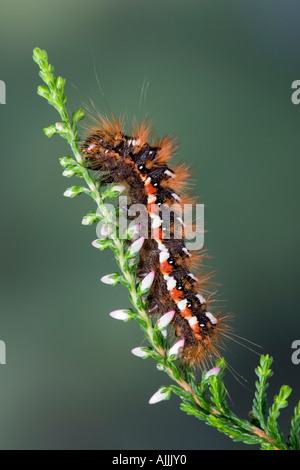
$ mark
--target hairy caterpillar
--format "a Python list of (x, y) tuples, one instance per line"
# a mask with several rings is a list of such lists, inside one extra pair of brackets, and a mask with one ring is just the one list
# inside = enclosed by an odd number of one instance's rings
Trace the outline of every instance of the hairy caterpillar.
[(205, 283), (208, 275), (197, 277), (191, 272), (195, 263), (202, 255), (198, 253), (190, 253), (185, 246), (184, 237), (178, 238), (174, 237), (174, 215), (171, 219), (169, 236), (165, 237), (160, 209), (162, 205), (184, 204), (193, 202), (191, 198), (177, 194), (177, 191), (187, 187), (189, 175), (187, 167), (179, 166), (172, 169), (167, 164), (172, 157), (176, 146), (175, 140), (167, 136), (152, 144), (150, 142), (152, 131), (151, 126), (144, 122), (133, 125), (129, 135), (125, 133), (123, 120), (101, 116), (97, 127), (92, 129), (82, 146), (82, 152), (90, 168), (104, 172), (103, 181), (107, 183), (127, 183), (129, 190), (129, 196), (133, 204), (138, 203), (146, 206), (152, 231), (141, 249), (138, 274), (141, 278), (154, 269), (155, 277), (149, 293), (149, 314), (161, 315), (174, 309), (175, 313), (172, 321), (176, 336), (185, 340), (180, 352), (180, 360), (186, 364), (197, 365), (206, 361), (210, 355), (218, 356), (217, 344), (220, 333), (223, 334), (228, 328), (219, 314), (213, 315), (210, 310)]

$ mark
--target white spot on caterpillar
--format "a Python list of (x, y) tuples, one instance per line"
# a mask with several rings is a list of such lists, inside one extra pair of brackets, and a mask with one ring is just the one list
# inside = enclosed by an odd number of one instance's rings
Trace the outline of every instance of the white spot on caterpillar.
[(178, 217), (176, 218), (182, 226), (185, 226), (185, 224), (182, 219), (183, 218)]
[(92, 150), (95, 146), (95, 144), (91, 144), (88, 146), (88, 150)]
[(155, 202), (156, 200), (156, 196), (150, 195), (148, 198), (148, 203), (151, 204)]
[(201, 304), (206, 304), (206, 300), (201, 294), (197, 294), (196, 296), (199, 300)]
[(164, 274), (164, 278), (167, 282), (167, 288), (169, 291), (173, 290), (176, 286), (177, 283), (175, 278), (171, 276), (165, 275)]
[(168, 250), (166, 246), (160, 242), (156, 243), (158, 244), (158, 248), (160, 251), (164, 251), (168, 252)]
[(188, 276), (193, 279), (193, 280), (198, 281), (198, 278), (196, 277), (191, 273), (189, 273)]
[(145, 185), (151, 184), (151, 179), (152, 178), (148, 177), (147, 178), (145, 181)]
[(173, 178), (177, 176), (172, 172), (169, 170), (165, 170), (164, 174), (165, 173), (168, 177), (169, 176)]
[(170, 256), (168, 252), (166, 251), (164, 251), (160, 253), (159, 256), (160, 263), (161, 263), (167, 260), (169, 257)]
[(161, 218), (158, 216), (152, 217), (153, 219), (152, 226), (153, 228), (157, 228), (161, 226), (162, 222)]
[(184, 299), (180, 301), (177, 304), (177, 305), (180, 310), (184, 310), (186, 307), (188, 301), (186, 300), (188, 299)]
[(170, 194), (172, 195), (172, 197), (178, 201), (181, 201), (181, 198), (175, 193)]
[(188, 249), (184, 247), (183, 246), (182, 251), (188, 255), (190, 258), (192, 256), (191, 253), (187, 250)]
[(188, 317), (187, 319), (190, 326), (192, 327), (198, 323), (198, 320), (196, 316), (191, 316), (193, 317)]
[(217, 324), (217, 320), (213, 315), (213, 314), (209, 312), (205, 312), (206, 317), (210, 319), (208, 320), (210, 320), (212, 324)]

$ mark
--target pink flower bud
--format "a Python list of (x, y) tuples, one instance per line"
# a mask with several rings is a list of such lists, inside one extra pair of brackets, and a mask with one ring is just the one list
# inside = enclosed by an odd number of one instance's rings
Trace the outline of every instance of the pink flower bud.
[(162, 329), (166, 327), (172, 320), (175, 314), (175, 310), (171, 310), (173, 311), (170, 311), (165, 314), (157, 321), (157, 325), (159, 329)]
[(207, 378), (214, 375), (217, 376), (219, 373), (221, 369), (220, 367), (215, 367), (211, 369), (207, 372), (206, 371), (205, 377)]
[(164, 389), (160, 389), (150, 398), (149, 403), (150, 404), (154, 404), (167, 399), (170, 395), (170, 393), (167, 389), (167, 391), (162, 390)]
[(113, 318), (118, 320), (122, 320), (125, 321), (131, 319), (131, 317), (127, 312), (126, 310), (116, 310), (109, 313), (109, 315)]
[(110, 226), (108, 225), (103, 225), (101, 229), (101, 235), (103, 235), (105, 237), (109, 235), (110, 233), (111, 235), (112, 230)]
[(140, 347), (136, 347), (131, 350), (132, 354), (133, 354), (138, 357), (144, 358), (149, 357), (149, 352), (144, 348)]
[(168, 355), (169, 357), (175, 355), (173, 356), (178, 357), (179, 351), (184, 345), (185, 341), (184, 339), (181, 339), (175, 343), (171, 348), (169, 351)]
[(116, 192), (118, 192), (120, 194), (126, 190), (127, 189), (125, 185), (116, 185), (112, 187), (111, 186), (110, 190)]
[(130, 247), (130, 255), (134, 255), (138, 253), (142, 247), (145, 239), (144, 237), (140, 237), (140, 238), (133, 242), (131, 246)]
[(148, 274), (147, 274), (140, 284), (140, 288), (141, 292), (145, 292), (149, 290), (151, 287), (154, 280), (155, 275), (155, 271), (152, 271)]
[(113, 274), (109, 274), (102, 277), (101, 278), (101, 282), (105, 283), (103, 284), (115, 285), (119, 282), (117, 277), (115, 277), (119, 275)]

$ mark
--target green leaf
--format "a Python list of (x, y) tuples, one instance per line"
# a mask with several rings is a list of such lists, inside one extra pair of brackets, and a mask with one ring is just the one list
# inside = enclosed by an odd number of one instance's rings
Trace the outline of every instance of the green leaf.
[(57, 133), (56, 127), (53, 125), (50, 126), (43, 129), (43, 130), (46, 136), (50, 138), (51, 137), (55, 134)]
[(42, 50), (40, 48), (36, 47), (35, 49), (34, 47), (33, 54), (33, 59), (37, 64), (42, 58)]
[(98, 222), (100, 218), (99, 215), (92, 211), (91, 210), (88, 214), (83, 217), (82, 222), (83, 225), (92, 225), (94, 223)]
[(240, 428), (226, 419), (222, 418), (221, 416), (209, 415), (207, 418), (207, 423), (217, 429), (222, 433), (230, 437), (233, 441), (238, 442), (243, 442), (250, 445), (257, 444), (261, 444), (266, 442), (264, 439), (248, 432)]
[(108, 188), (103, 192), (101, 196), (103, 201), (108, 198), (110, 199), (114, 199), (116, 198), (127, 189), (125, 185), (115, 185)]
[(47, 52), (37, 47), (33, 49), (33, 60), (41, 66), (39, 67), (46, 66), (48, 63), (48, 59)]
[(68, 134), (70, 131), (68, 124), (67, 124), (63, 122), (57, 122), (55, 125), (56, 131), (61, 135), (64, 137), (65, 137), (64, 134)]
[(267, 422), (267, 432), (270, 437), (275, 440), (279, 443), (283, 443), (283, 436), (279, 428), (277, 421), (280, 414), (280, 410), (284, 408), (288, 405), (287, 399), (291, 393), (292, 389), (287, 385), (283, 385), (280, 390), (278, 395), (275, 395), (274, 402), (272, 406), (269, 410), (269, 414)]
[(71, 121), (72, 127), (78, 122), (83, 119), (84, 119), (85, 115), (83, 109), (79, 108), (78, 110), (72, 113), (72, 119)]
[[(177, 380), (181, 380), (181, 372), (179, 368), (175, 363), (168, 360), (166, 360), (166, 365), (171, 372), (173, 377)], [(167, 371), (169, 375), (169, 371)]]
[(72, 198), (85, 192), (86, 188), (75, 185), (74, 185), (70, 187), (64, 192), (64, 196), (67, 197)]
[(203, 411), (191, 400), (183, 398), (181, 405), (180, 403), (180, 409), (184, 412), (191, 416), (194, 416), (201, 420), (206, 421), (208, 420), (209, 414), (203, 410)]
[(266, 391), (269, 385), (267, 381), (273, 374), (271, 367), (273, 360), (273, 358), (268, 355), (262, 355), (260, 359), (260, 366), (255, 369), (255, 372), (259, 379), (259, 380), (255, 382), (256, 389), (255, 396), (253, 402), (252, 415), (258, 422), (260, 426), (263, 430), (266, 430), (266, 425), (265, 421), (267, 410), (267, 398)]
[(226, 401), (226, 390), (224, 385), (219, 376), (213, 375), (209, 377), (209, 378), (211, 397), (211, 401), (214, 403), (217, 410), (223, 413), (229, 413), (229, 409), (227, 404)]
[(299, 435), (300, 431), (300, 400), (297, 405), (294, 409), (294, 415), (291, 420), (291, 424), (289, 430), (289, 435), (288, 444), (291, 449), (296, 450), (300, 450), (300, 439)]
[(63, 91), (64, 87), (65, 87), (66, 79), (65, 79), (60, 76), (58, 76), (56, 80), (56, 87), (59, 91)]
[(45, 86), (38, 86), (37, 91), (38, 95), (44, 98), (49, 99), (49, 89)]
[[(62, 174), (63, 174), (63, 176), (70, 178), (69, 177), (75, 176), (83, 178), (83, 172), (81, 166), (76, 163), (73, 165), (68, 165), (64, 170)], [(86, 190), (85, 192), (87, 192)]]
[(97, 239), (92, 242), (92, 245), (99, 250), (102, 251), (106, 249), (110, 248), (111, 244), (111, 241), (108, 239)]
[(74, 161), (74, 158), (67, 156), (65, 157), (63, 157), (59, 158), (60, 163), (63, 168), (67, 168), (70, 165), (75, 165), (77, 163), (75, 159)]

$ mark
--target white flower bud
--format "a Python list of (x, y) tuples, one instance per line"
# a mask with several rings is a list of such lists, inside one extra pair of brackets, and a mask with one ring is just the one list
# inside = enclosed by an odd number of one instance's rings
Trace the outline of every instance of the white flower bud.
[(66, 197), (72, 197), (74, 195), (74, 191), (71, 189), (67, 189), (64, 193), (63, 195)]
[(108, 225), (103, 225), (101, 229), (101, 235), (102, 235), (106, 237), (111, 234), (112, 230), (110, 226)]
[(91, 243), (93, 247), (97, 248), (98, 249), (101, 244), (102, 240), (98, 239), (95, 240)]
[(170, 397), (170, 392), (169, 390), (165, 390), (162, 388), (161, 388), (150, 398), (149, 403), (150, 404), (154, 404), (167, 399)]
[(101, 278), (101, 282), (103, 282), (105, 284), (111, 285), (115, 285), (119, 282), (117, 278), (116, 280), (116, 274), (109, 274), (102, 277)]
[(221, 369), (220, 367), (215, 367), (211, 369), (207, 372), (206, 371), (205, 377), (207, 378), (214, 375), (217, 376), (219, 373)]
[(62, 175), (66, 177), (73, 176), (76, 172), (72, 169), (67, 169), (63, 171)]
[(166, 327), (172, 320), (175, 314), (175, 310), (171, 310), (173, 311), (170, 311), (165, 314), (157, 321), (157, 325), (159, 329), (162, 329)]
[(64, 129), (63, 125), (61, 124), (63, 123), (58, 122), (54, 124), (56, 125), (55, 126), (58, 131), (63, 131)]
[(140, 233), (141, 229), (141, 225), (140, 223), (138, 224), (132, 225), (129, 227), (127, 232), (128, 236), (133, 238)]
[(119, 320), (126, 321), (132, 318), (131, 315), (128, 314), (128, 310), (116, 310), (109, 313), (109, 315), (113, 318)]
[(155, 275), (155, 271), (152, 271), (148, 274), (147, 274), (140, 284), (140, 290), (141, 292), (145, 292), (149, 290), (150, 289), (152, 284), (154, 280)]
[(112, 187), (111, 186), (110, 191), (118, 192), (120, 194), (126, 190), (127, 189), (125, 185), (116, 185)]
[(140, 347), (136, 347), (131, 350), (132, 354), (133, 354), (138, 357), (144, 358), (149, 357), (149, 352), (144, 348)]
[(184, 345), (185, 341), (184, 339), (181, 339), (175, 343), (171, 348), (169, 351), (168, 355), (169, 357), (173, 356), (178, 357), (179, 351)]
[(143, 245), (145, 239), (144, 237), (140, 237), (140, 238), (133, 242), (129, 249), (130, 253), (131, 256), (137, 254), (139, 252)]

